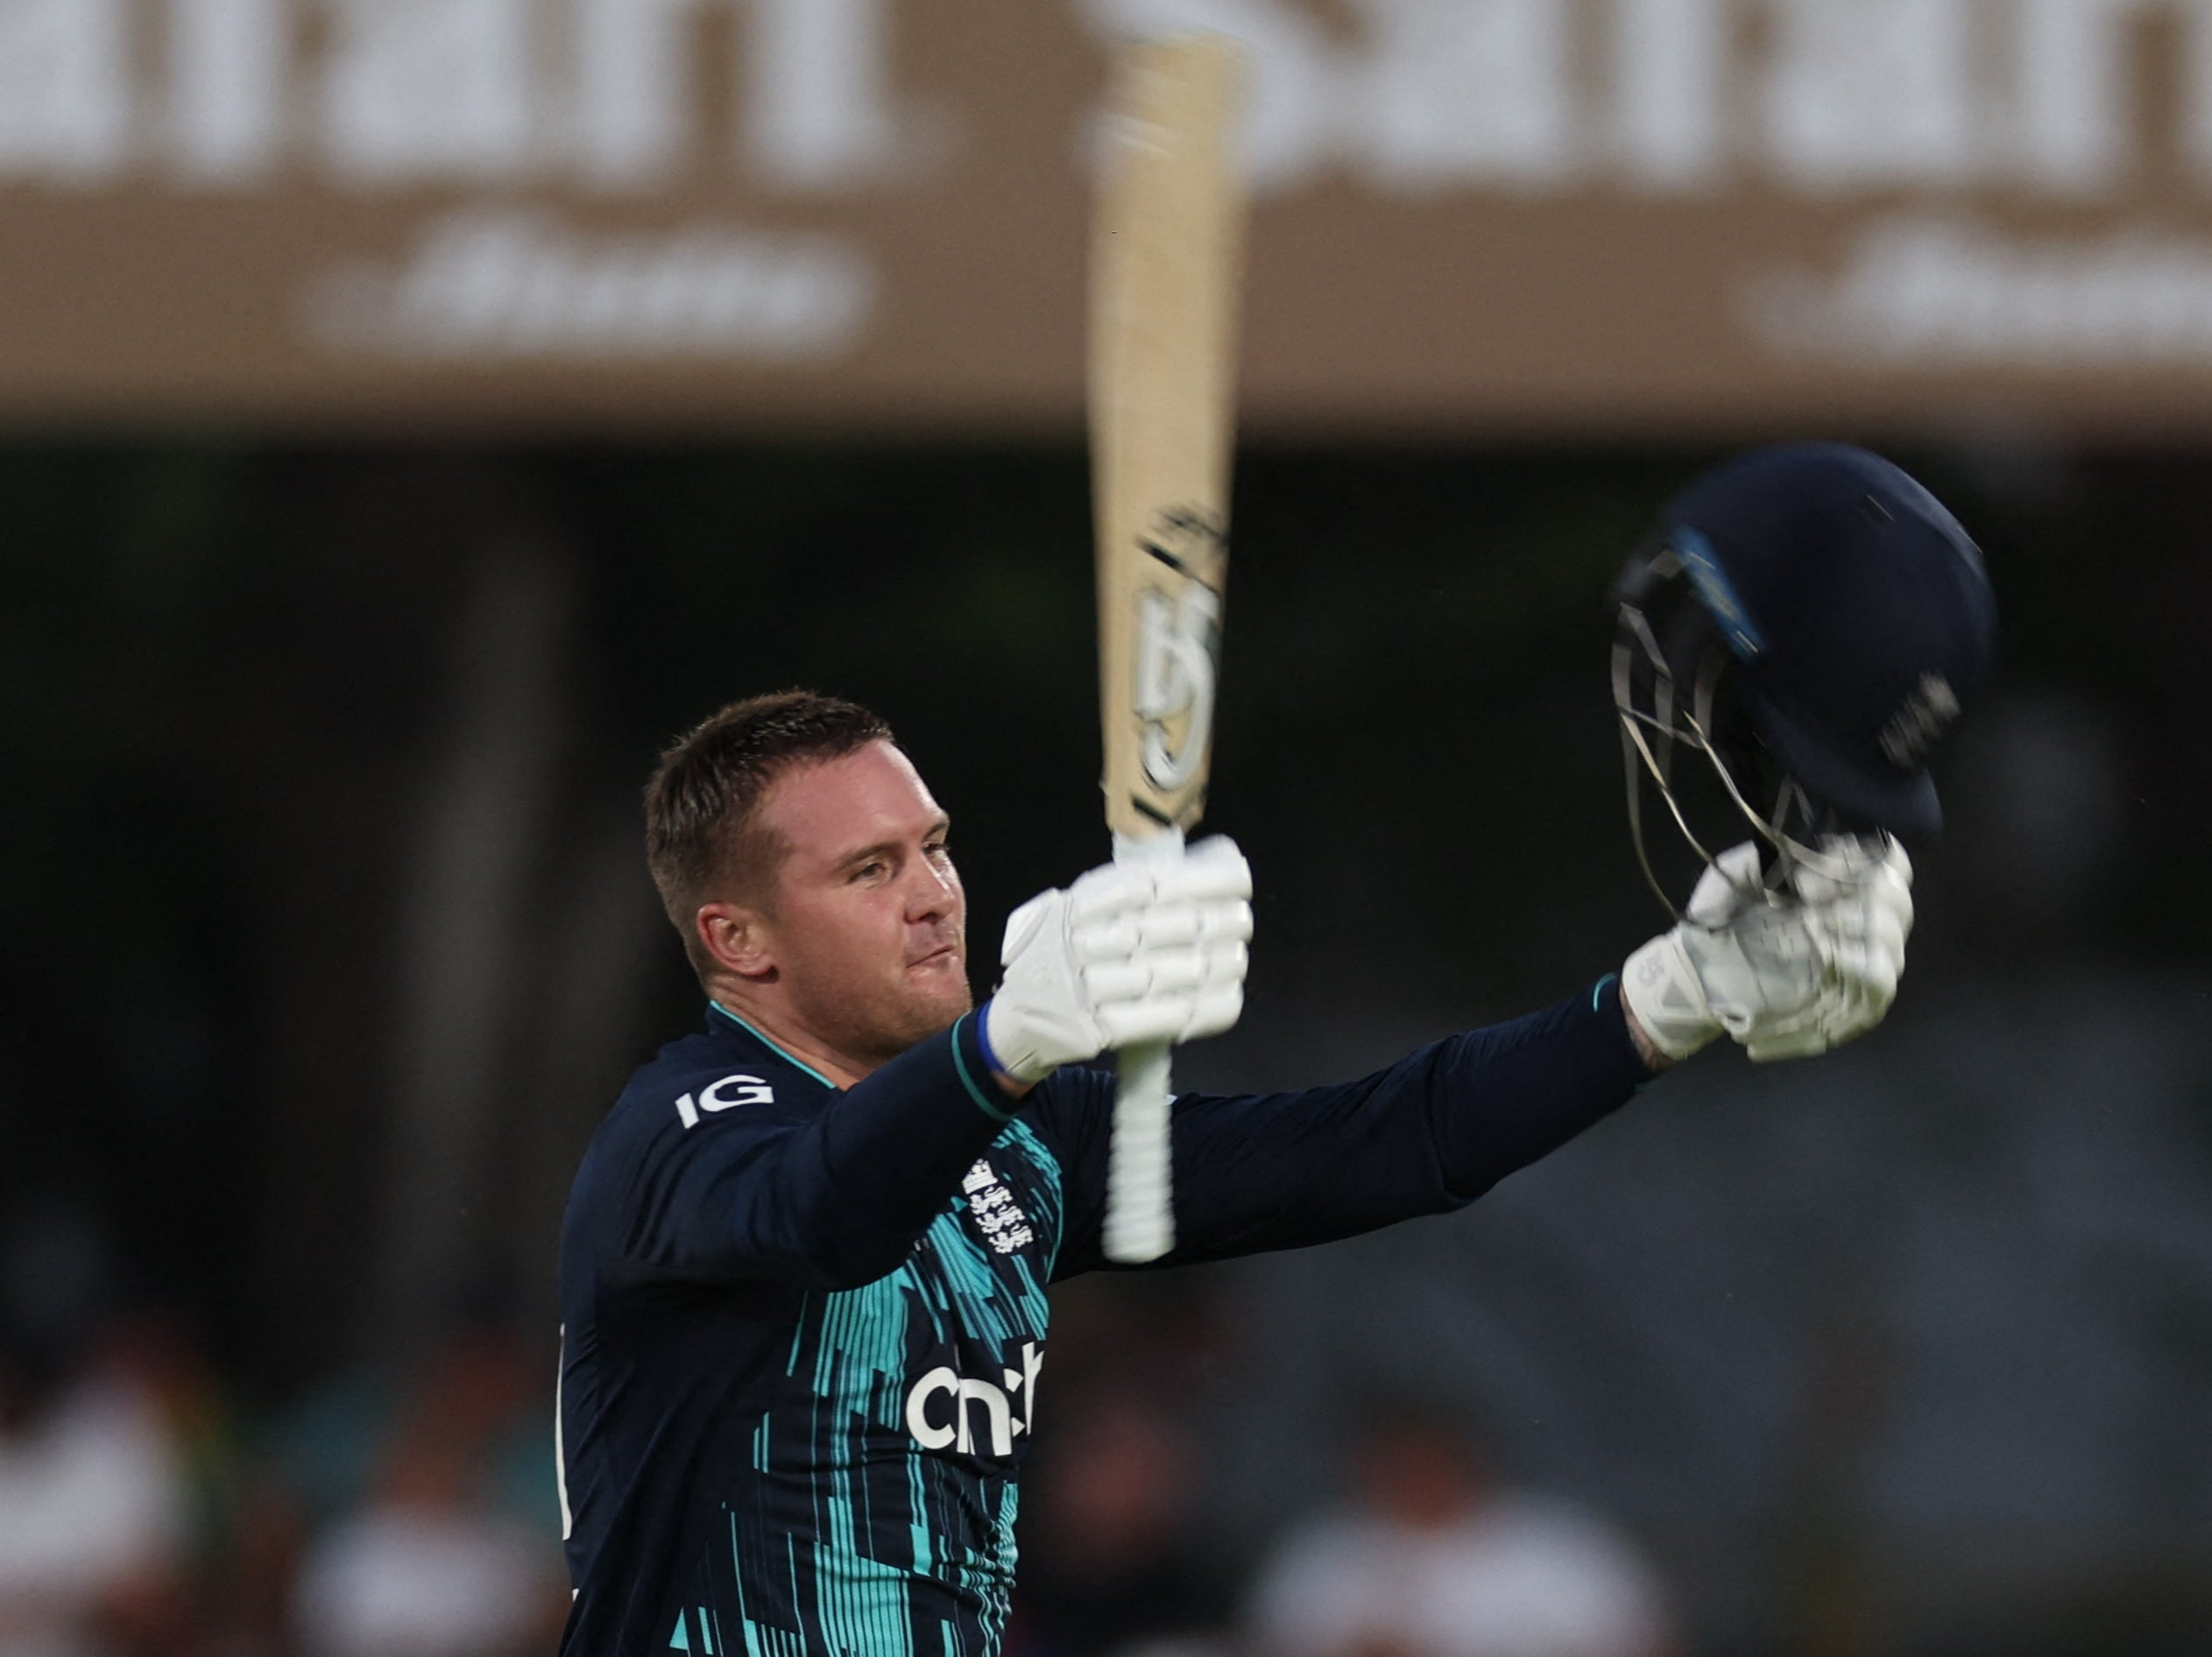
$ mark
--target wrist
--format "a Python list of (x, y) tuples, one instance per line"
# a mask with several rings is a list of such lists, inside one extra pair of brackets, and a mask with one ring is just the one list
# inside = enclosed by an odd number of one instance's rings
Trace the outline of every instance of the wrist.
[(995, 997), (981, 1004), (974, 1014), (977, 1043), (986, 1067), (1001, 1089), (1015, 1099), (1022, 1097), (1056, 1066), (1041, 1068), (1034, 1075), (1025, 1075), (1011, 1067), (1000, 1055), (993, 1041), (990, 1026), (991, 1019), (997, 1000)]
[(1615, 993), (1627, 1032), (1641, 1061), (1650, 1074), (1656, 1075), (1672, 1067), (1676, 1061), (1661, 1050), (1639, 1020), (1616, 982)]
[(1678, 929), (1654, 938), (1629, 956), (1622, 967), (1618, 992), (1624, 1018), (1639, 1053), (1655, 1071), (1690, 1056), (1722, 1033), (1723, 1024), (1707, 998), (1698, 970)]

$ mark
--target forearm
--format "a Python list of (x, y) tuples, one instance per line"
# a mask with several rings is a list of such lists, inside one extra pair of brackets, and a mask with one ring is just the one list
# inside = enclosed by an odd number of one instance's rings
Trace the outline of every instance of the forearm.
[(1448, 1040), (1431, 1093), (1431, 1119), (1445, 1182), (1458, 1201), (1471, 1200), (1516, 1169), (1538, 1160), (1618, 1108), (1657, 1071), (1618, 996), (1618, 979), (1609, 976), (1593, 989), (1522, 1018)]
[[(1431, 1043), (1385, 1069), (1356, 1081), (1284, 1094), (1240, 1096), (1182, 1096), (1176, 1101), (1174, 1160), (1178, 1247), (1165, 1263), (1184, 1263), (1318, 1244), (1462, 1205), (1614, 1111), (1652, 1075), (1636, 1048), (1610, 979), (1534, 1015)], [(1094, 1227), (1064, 1254), (1064, 1273), (1098, 1266)]]

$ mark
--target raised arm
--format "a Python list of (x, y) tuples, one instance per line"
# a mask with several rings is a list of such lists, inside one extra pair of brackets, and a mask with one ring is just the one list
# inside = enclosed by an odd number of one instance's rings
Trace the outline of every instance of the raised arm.
[(626, 1098), (621, 1109), (639, 1113), (636, 1133), (593, 1151), (611, 1160), (604, 1172), (587, 1162), (585, 1179), (608, 1182), (619, 1235), (605, 1238), (606, 1252), (639, 1279), (675, 1281), (754, 1280), (834, 1289), (868, 1282), (896, 1267), (1019, 1104), (989, 1074), (972, 1015), (831, 1096), (759, 1097), (710, 1113), (679, 1106), (717, 1083), (721, 1070), (654, 1083), (668, 1098)]
[(1023, 905), (1009, 923), (1004, 985), (990, 1003), (830, 1096), (805, 1083), (789, 1099), (756, 1098), (738, 1108), (703, 1111), (695, 1101), (723, 1075), (717, 1070), (656, 1078), (619, 1108), (634, 1129), (587, 1161), (584, 1181), (622, 1220), (604, 1247), (640, 1279), (682, 1280), (752, 1280), (836, 1288), (869, 1282), (898, 1266), (974, 1161), (1012, 1119), (1033, 1084), (1064, 1063), (1092, 1059), (1111, 1043), (1217, 1033), (1233, 1021), (1241, 1004), (1250, 876), (1233, 843), (1215, 840), (1164, 871), (1106, 866)]

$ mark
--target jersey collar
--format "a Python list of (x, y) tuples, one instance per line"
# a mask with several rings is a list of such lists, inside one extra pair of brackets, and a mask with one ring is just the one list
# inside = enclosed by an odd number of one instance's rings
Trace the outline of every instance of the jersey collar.
[(785, 1049), (749, 1022), (716, 1001), (710, 1000), (708, 1024), (710, 1029), (720, 1029), (728, 1033), (742, 1033), (766, 1049), (777, 1059), (802, 1071), (833, 1091), (841, 1091), (842, 1088), (823, 1074)]

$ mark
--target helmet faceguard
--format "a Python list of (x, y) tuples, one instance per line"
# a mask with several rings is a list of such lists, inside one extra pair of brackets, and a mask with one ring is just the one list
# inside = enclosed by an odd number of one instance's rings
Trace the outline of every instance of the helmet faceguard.
[(1720, 849), (1705, 844), (1677, 787), (1677, 754), (1701, 756), (1733, 810), (1772, 855), (1762, 859), (1768, 891), (1784, 885), (1792, 862), (1826, 871), (1836, 863), (1817, 845), (1825, 836), (1867, 830), (1813, 796), (1783, 767), (1761, 740), (1736, 683), (1735, 658), (1722, 628), (1696, 594), (1680, 552), (1656, 536), (1639, 551), (1615, 589), (1617, 613), (1611, 679), (1622, 741), (1629, 821), (1639, 864), (1653, 892), (1678, 921), (1682, 914), (1653, 868), (1643, 827), (1646, 779), (1699, 860), (1711, 864)]
[(1612, 672), (1638, 862), (1664, 904), (1679, 916), (1653, 871), (1643, 829), (1643, 785), (1648, 777), (1694, 852), (1713, 861), (1681, 799), (1679, 751), (1703, 754), (1728, 804), (1770, 851), (1763, 883), (1770, 892), (1786, 885), (1792, 864), (1825, 870), (1836, 860), (1819, 849), (1828, 836), (1933, 833), (1941, 814), (1926, 760), (1994, 665), (1996, 614), (1979, 552), (1947, 508), (1896, 466), (1864, 450), (1835, 444), (1797, 444), (1756, 450), (1704, 473), (1667, 504), (1659, 531), (1637, 551), (1615, 589), (1619, 614)]

